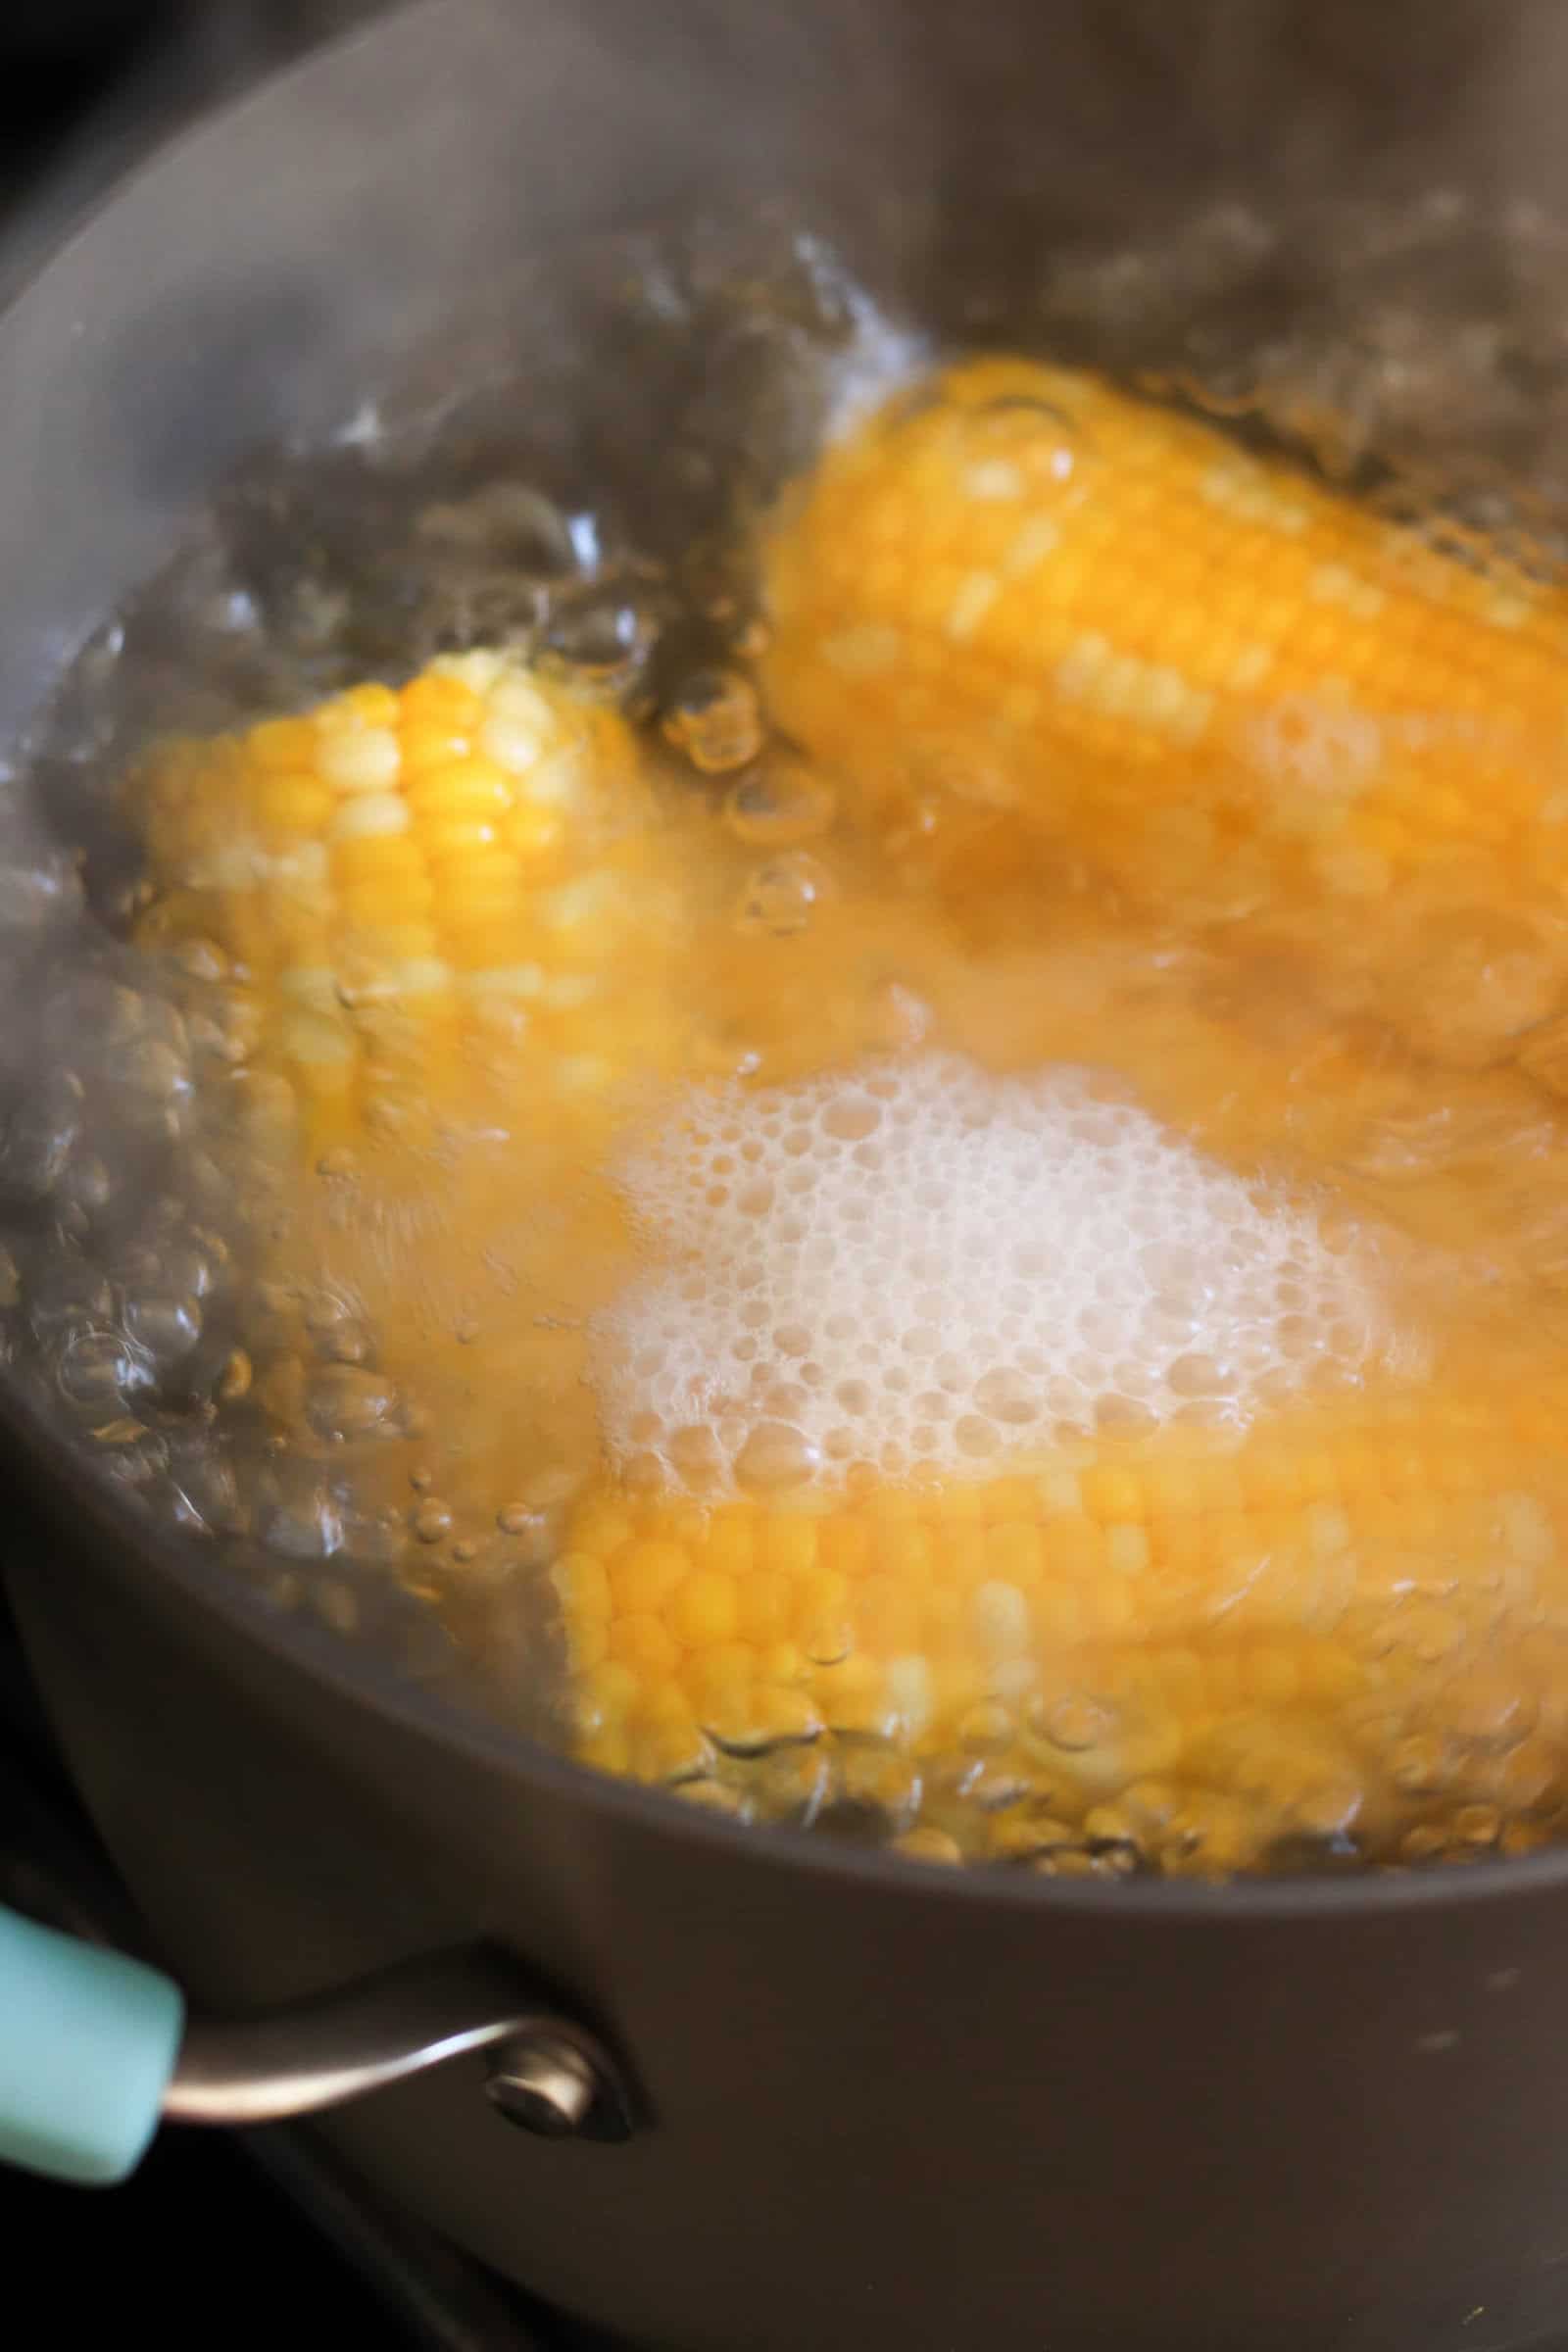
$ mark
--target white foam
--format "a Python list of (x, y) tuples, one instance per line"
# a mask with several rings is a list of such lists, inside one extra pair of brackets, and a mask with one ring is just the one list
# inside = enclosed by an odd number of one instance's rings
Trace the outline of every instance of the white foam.
[(1073, 1068), (999, 1080), (955, 1055), (921, 1054), (785, 1089), (754, 1092), (737, 1085), (699, 1094), (619, 1174), (652, 1260), (595, 1330), (593, 1356), (609, 1448), (618, 1464), (652, 1456), (674, 1483), (718, 1490), (838, 1479), (856, 1461), (894, 1477), (922, 1465), (953, 1478), (981, 1475), (1071, 1437), (1199, 1416), (1241, 1422), (1332, 1367), (1353, 1377), (1375, 1343), (1375, 1302), (1365, 1268), (1324, 1237), (1309, 1214), (1226, 1171)]

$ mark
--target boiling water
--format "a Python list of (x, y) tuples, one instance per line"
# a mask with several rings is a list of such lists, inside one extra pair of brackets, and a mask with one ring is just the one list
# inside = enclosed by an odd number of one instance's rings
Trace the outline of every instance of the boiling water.
[[(752, 519), (830, 413), (864, 404), (919, 361), (819, 255), (803, 250), (762, 286), (642, 257), (644, 352), (677, 420), (653, 482), (612, 478), (615, 410), (563, 448), (558, 387), (534, 385), (520, 449), (512, 377), (458, 412), (360, 418), (341, 451), (237, 489), (201, 545), (84, 657), (41, 744), (36, 773), (91, 850), (84, 917), (69, 858), (17, 870), (13, 954), (40, 976), (57, 1075), (22, 1084), (7, 1132), (9, 1348), (121, 1486), (227, 1553), (267, 1599), (468, 1682), (508, 1718), (723, 1812), (1061, 1875), (1461, 1859), (1555, 1837), (1568, 1788), (1568, 1598), (1555, 1400), (1568, 1397), (1568, 1131), (1556, 1081), (1556, 906), (1486, 906), (1461, 935), (1383, 937), (1372, 1026), (1343, 921), (1214, 940), (1219, 869), (1172, 874), (1156, 911), (1074, 858), (1020, 858), (956, 792), (890, 831), (843, 769), (768, 729)], [(147, 735), (245, 723), (455, 649), (502, 645), (633, 718), (646, 775), (636, 853), (660, 922), (605, 940), (595, 972), (608, 1041), (636, 1044), (615, 1086), (541, 1059), (521, 1101), (469, 1092), (436, 1152), (362, 1131), (302, 1142), (242, 955), (157, 904), (134, 824), (114, 836), (115, 784)], [(1483, 563), (1482, 524), (1529, 522), (1529, 562), (1551, 574), (1550, 513), (1508, 506), (1478, 460), (1518, 361), (1502, 321), (1480, 385), (1441, 377), (1451, 320), (1409, 326), (1426, 392), (1337, 317), (1256, 343), (1242, 395), (1222, 337), (1266, 233), (1226, 218), (1181, 247), (1186, 323), (1162, 325), (1150, 257), (1092, 257), (1058, 270), (1042, 303), (1057, 350), (1107, 356), (1203, 404), (1211, 386), (1437, 532), (1432, 494), (1379, 477), (1391, 433), (1451, 486), (1441, 531)], [(1464, 227), (1435, 215), (1363, 233), (1364, 279)], [(726, 408), (693, 386), (744, 318), (746, 359)], [(1349, 756), (1286, 729), (1284, 765)], [(1511, 449), (1514, 481), (1549, 476), (1552, 452)]]

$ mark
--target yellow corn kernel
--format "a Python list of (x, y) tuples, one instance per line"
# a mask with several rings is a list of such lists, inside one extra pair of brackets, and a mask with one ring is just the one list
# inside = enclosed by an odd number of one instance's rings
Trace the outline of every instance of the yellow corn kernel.
[(485, 704), (474, 688), (438, 663), (404, 688), (400, 700), (400, 714), (406, 726), (448, 724), (459, 729), (479, 722)]
[(456, 861), (457, 871), (478, 852), (493, 849), (500, 839), (499, 827), (485, 817), (468, 815), (426, 819), (421, 828), (421, 840), (433, 861)]
[(710, 1564), (721, 1572), (740, 1578), (750, 1574), (756, 1554), (757, 1529), (750, 1509), (715, 1512), (709, 1525), (705, 1548)]
[(515, 904), (519, 893), (519, 878), (515, 858), (496, 847), (461, 846), (453, 852), (432, 846), (432, 869), (441, 883), (446, 905), (457, 914)]
[(253, 731), (247, 743), (248, 757), (257, 767), (270, 772), (303, 771), (309, 773), (313, 765), (318, 746), (316, 730), (307, 719), (281, 719), (261, 723)]
[(423, 879), (425, 867), (419, 845), (405, 835), (370, 835), (335, 841), (330, 854), (333, 879), (342, 886), (374, 882), (401, 883)]
[(675, 1783), (697, 1777), (707, 1769), (711, 1751), (686, 1696), (674, 1687), (661, 1690), (645, 1707), (630, 1741), (631, 1768), (639, 1780)]
[(504, 771), (489, 760), (465, 754), (438, 765), (423, 768), (410, 787), (411, 802), (422, 817), (459, 819), (471, 816), (498, 817), (517, 805), (516, 789)]
[(873, 1561), (872, 1525), (867, 1519), (853, 1514), (831, 1517), (816, 1529), (818, 1555), (824, 1563), (837, 1569), (851, 1579), (868, 1574)]
[(732, 1720), (744, 1707), (757, 1677), (757, 1654), (745, 1644), (730, 1642), (698, 1651), (685, 1660), (680, 1679), (692, 1701), (701, 1724)]
[(629, 1611), (662, 1610), (690, 1573), (691, 1561), (685, 1548), (676, 1543), (646, 1540), (634, 1543), (616, 1553), (610, 1568), (611, 1588), (618, 1607)]
[(264, 766), (256, 794), (256, 810), (259, 821), (271, 832), (286, 837), (308, 837), (319, 833), (333, 814), (335, 797), (305, 771)]
[[(816, 1524), (808, 1515), (797, 1514), (785, 1517), (764, 1518), (757, 1533), (757, 1556), (760, 1565), (790, 1578), (807, 1578), (817, 1566), (818, 1544)], [(825, 1563), (830, 1572), (833, 1564)]]
[(662, 1682), (675, 1673), (682, 1655), (680, 1645), (661, 1618), (650, 1612), (628, 1612), (614, 1616), (610, 1625), (608, 1640), (610, 1655), (637, 1672), (645, 1684)]
[(400, 698), (395, 691), (378, 682), (368, 682), (354, 687), (342, 696), (337, 707), (367, 727), (384, 727), (394, 725), (399, 717)]
[(507, 821), (506, 836), (508, 844), (519, 857), (529, 860), (541, 859), (559, 848), (565, 836), (565, 823), (556, 808), (526, 805), (513, 810)]
[(614, 1502), (608, 1500), (587, 1505), (578, 1513), (575, 1525), (576, 1540), (581, 1548), (608, 1560), (631, 1541), (635, 1531), (632, 1516), (625, 1508)]
[(1143, 1513), (1143, 1494), (1138, 1482), (1111, 1464), (1102, 1464), (1086, 1471), (1080, 1481), (1085, 1509), (1093, 1517), (1104, 1523), (1138, 1519)]
[(396, 734), (388, 727), (360, 727), (349, 725), (328, 728), (323, 722), (317, 760), (321, 776), (335, 791), (347, 794), (387, 791), (397, 784), (401, 771), (401, 754)]
[(758, 1568), (733, 1580), (737, 1596), (736, 1617), (739, 1632), (746, 1641), (762, 1645), (779, 1642), (798, 1618), (798, 1592), (789, 1576), (763, 1568)]
[(684, 1647), (704, 1648), (732, 1642), (738, 1629), (740, 1617), (739, 1596), (735, 1580), (711, 1569), (701, 1569), (689, 1575), (674, 1592), (670, 1610), (670, 1620)]

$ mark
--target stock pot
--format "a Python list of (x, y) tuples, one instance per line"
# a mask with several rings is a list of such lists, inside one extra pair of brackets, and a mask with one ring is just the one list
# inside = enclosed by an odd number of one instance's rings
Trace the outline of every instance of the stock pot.
[[(188, 2028), (173, 2110), (262, 2114), (326, 2102), (320, 2128), (360, 2175), (539, 2295), (664, 2352), (1140, 2350), (1502, 2352), (1568, 2331), (1568, 1854), (1429, 1874), (1176, 1887), (936, 1872), (784, 1832), (751, 1833), (572, 1766), (353, 1640), (264, 1606), (203, 1544), (101, 1494), (22, 1380), (0, 1397), (8, 1461), (49, 1532), (9, 1545), (5, 1571), (33, 1667), (68, 1758), (166, 1962), (202, 2017), (272, 2016), (271, 2040)], [(145, 168), (68, 242), (0, 322), (0, 739), (18, 736), (65, 662), (245, 456), (341, 428), (393, 356), (520, 262), (603, 232), (768, 206), (829, 239), (876, 297), (941, 333), (1019, 331), (1048, 261), (1241, 208), (1265, 225), (1329, 196), (1568, 219), (1568, 23), (1549, 5), (1384, 5), (888, 0), (420, 0), (265, 88)], [(1273, 332), (1314, 291), (1262, 235), (1252, 298)], [(342, 1993), (407, 1962), (448, 2004), (387, 2025), (389, 1993)], [(529, 2136), (487, 2095), (483, 2043), (511, 2052)], [(312, 2034), (308, 2084), (278, 2011)], [(166, 2075), (180, 2035), (165, 2006)], [(1492, 300), (1482, 259), (1467, 299)]]

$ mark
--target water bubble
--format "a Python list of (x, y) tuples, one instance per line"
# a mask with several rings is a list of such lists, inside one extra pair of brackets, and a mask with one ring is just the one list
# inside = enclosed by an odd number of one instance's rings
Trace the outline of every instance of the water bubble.
[(542, 492), (524, 483), (509, 480), (488, 485), (461, 503), (435, 503), (422, 510), (416, 521), (418, 536), (447, 546), (487, 552), (526, 574), (550, 580), (565, 579), (581, 567), (590, 568), (595, 552), (591, 538), (584, 549), (579, 524)]
[(911, 1827), (918, 1815), (922, 1794), (922, 1780), (917, 1766), (895, 1747), (877, 1740), (843, 1743), (839, 1753), (840, 1802), (861, 1808), (872, 1817), (867, 1826), (883, 1840)]
[(107, 1279), (95, 1268), (64, 1258), (39, 1267), (26, 1286), (28, 1320), (34, 1336), (41, 1342), (85, 1326), (106, 1324), (112, 1312), (112, 1291)]
[(668, 704), (662, 721), (663, 734), (701, 772), (717, 774), (747, 766), (757, 756), (762, 745), (762, 724), (755, 687), (741, 674), (720, 668), (695, 672), (684, 680)]
[(1082, 1694), (1071, 1694), (1035, 1706), (1031, 1719), (1046, 1740), (1054, 1746), (1066, 1753), (1081, 1753), (1102, 1744), (1109, 1738), (1114, 1723), (1110, 1711), (1099, 1702)]
[(747, 1491), (763, 1493), (805, 1484), (818, 1464), (818, 1450), (794, 1425), (764, 1420), (752, 1428), (734, 1460), (735, 1481)]
[(80, 1131), (83, 1092), (79, 1079), (69, 1073), (42, 1081), (0, 1126), (0, 1188), (23, 1201), (43, 1200), (60, 1181)]
[(773, 1748), (747, 1768), (747, 1793), (764, 1819), (803, 1829), (810, 1829), (834, 1792), (835, 1769), (833, 1754), (814, 1744)]
[(987, 1418), (1016, 1426), (1025, 1425), (1041, 1417), (1042, 1401), (1033, 1385), (1019, 1373), (1006, 1367), (984, 1374), (974, 1387), (974, 1400)]
[(583, 682), (595, 684), (602, 692), (618, 694), (630, 689), (645, 668), (659, 637), (656, 620), (633, 599), (601, 590), (556, 607), (543, 638), (546, 652)]
[(978, 1459), (992, 1456), (1000, 1450), (1002, 1444), (1001, 1434), (994, 1421), (973, 1414), (961, 1416), (954, 1426), (955, 1441), (959, 1451), (969, 1458)]
[(119, 1080), (148, 1112), (167, 1120), (177, 1118), (187, 1107), (192, 1091), (192, 1079), (182, 1042), (178, 1044), (152, 1034), (133, 1041), (117, 1067)]
[(679, 1428), (670, 1435), (666, 1449), (671, 1466), (682, 1481), (696, 1493), (702, 1493), (719, 1485), (723, 1479), (724, 1459), (715, 1432), (707, 1424), (691, 1424)]
[(819, 1122), (823, 1132), (839, 1141), (858, 1143), (870, 1138), (882, 1123), (883, 1113), (881, 1105), (868, 1095), (846, 1094), (834, 1098), (823, 1108)]
[(134, 1392), (151, 1384), (151, 1366), (147, 1354), (119, 1334), (108, 1330), (88, 1330), (69, 1340), (56, 1357), (55, 1380), (60, 1393), (72, 1403), (93, 1411), (109, 1410)]
[(127, 1300), (123, 1313), (126, 1332), (153, 1358), (169, 1364), (188, 1354), (201, 1336), (203, 1323), (202, 1308), (194, 1297), (153, 1296)]
[(1156, 1417), (1151, 1409), (1136, 1398), (1117, 1394), (1111, 1394), (1098, 1398), (1093, 1411), (1097, 1428), (1106, 1435), (1127, 1438), (1149, 1434), (1157, 1426)]
[(42, 849), (0, 864), (0, 933), (22, 934), (38, 933), (57, 923), (63, 927), (80, 915), (83, 899), (81, 876), (72, 857), (64, 852), (50, 854)]
[(825, 887), (825, 876), (815, 862), (802, 853), (782, 857), (754, 871), (743, 889), (735, 920), (742, 931), (778, 938), (793, 936), (806, 929)]
[(374, 1375), (344, 1363), (319, 1370), (312, 1378), (307, 1395), (306, 1414), (317, 1435), (332, 1442), (348, 1442), (390, 1434), (395, 1422), (396, 1396), (386, 1382)]
[(204, 1431), (198, 1439), (172, 1452), (171, 1476), (177, 1481), (177, 1489), (196, 1521), (210, 1531), (227, 1534), (239, 1534), (247, 1524), (247, 1515), (234, 1464)]
[(258, 1533), (266, 1547), (291, 1558), (304, 1560), (330, 1557), (341, 1548), (343, 1538), (342, 1516), (336, 1500), (325, 1488), (318, 1487), (263, 1507), (258, 1520)]
[(999, 1753), (1011, 1744), (1016, 1729), (1011, 1712), (998, 1701), (989, 1699), (976, 1704), (963, 1715), (956, 1726), (956, 1736), (963, 1749), (971, 1755), (983, 1756)]
[(725, 805), (725, 822), (732, 836), (750, 848), (786, 851), (829, 832), (837, 816), (834, 791), (800, 763), (779, 761), (736, 782)]
[(101, 1448), (96, 1462), (100, 1472), (123, 1489), (146, 1496), (166, 1479), (169, 1466), (169, 1446), (163, 1436), (128, 1418), (120, 1418), (92, 1431)]
[(1451, 1778), (1454, 1760), (1446, 1740), (1436, 1734), (1416, 1733), (1398, 1742), (1389, 1759), (1390, 1776), (1397, 1788), (1409, 1794), (1429, 1793), (1443, 1788)]
[(1170, 1366), (1166, 1376), (1169, 1387), (1177, 1395), (1190, 1398), (1201, 1398), (1222, 1395), (1230, 1385), (1225, 1368), (1212, 1357), (1200, 1354), (1187, 1354), (1176, 1358)]
[(322, 1361), (349, 1364), (365, 1363), (373, 1353), (372, 1338), (352, 1302), (329, 1293), (318, 1293), (304, 1302), (304, 1320), (316, 1352)]

